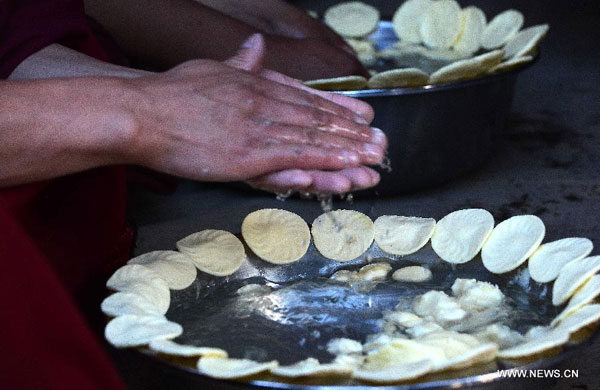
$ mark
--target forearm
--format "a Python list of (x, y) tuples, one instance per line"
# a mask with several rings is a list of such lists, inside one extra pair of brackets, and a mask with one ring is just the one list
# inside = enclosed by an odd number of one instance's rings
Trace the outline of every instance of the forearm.
[(124, 163), (124, 150), (129, 146), (135, 132), (135, 122), (127, 108), (129, 102), (134, 99), (123, 86), (123, 80), (106, 78), (82, 78), (70, 80), (16, 81), (4, 81), (0, 82), (0, 150), (0, 187), (12, 186), (47, 179), (102, 166)]
[(33, 54), (23, 61), (12, 73), (8, 78), (12, 80), (82, 77), (104, 76), (130, 78), (138, 77), (149, 73), (145, 71), (119, 66), (95, 59), (86, 55), (58, 44), (52, 44)]
[(108, 30), (128, 56), (140, 63), (161, 69), (165, 69), (190, 59), (201, 58), (209, 58), (217, 60), (223, 60), (233, 55), (237, 47), (249, 36), (258, 30), (213, 9), (192, 0), (85, 0), (86, 13), (98, 20)]

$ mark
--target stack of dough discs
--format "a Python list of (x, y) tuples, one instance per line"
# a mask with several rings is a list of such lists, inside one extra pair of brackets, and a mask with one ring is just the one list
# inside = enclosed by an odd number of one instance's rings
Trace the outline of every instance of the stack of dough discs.
[(372, 220), (364, 214), (357, 211), (349, 210), (335, 210), (323, 214), (314, 220), (312, 227), (312, 233), (315, 245), (318, 250), (324, 257), (339, 261), (350, 261), (365, 253), (372, 243), (374, 238), (374, 230)]
[(221, 230), (208, 229), (190, 235), (177, 242), (177, 248), (183, 253), (189, 256), (198, 269), (209, 274), (216, 276), (225, 276), (233, 274), (242, 264), (246, 258), (244, 248), (242, 243), (236, 236), (229, 232)]
[(358, 1), (352, 1), (338, 4), (327, 9), (324, 15), (324, 22), (339, 34), (345, 37), (363, 37), (369, 34), (376, 29), (379, 21), (379, 12), (376, 8)]
[(251, 213), (247, 215), (242, 224), (241, 230), (243, 238), (254, 253), (262, 259), (274, 264), (286, 264), (294, 262), (298, 260), (307, 252), (310, 242), (310, 231), (307, 224), (300, 216), (288, 211), (277, 209), (263, 209)]

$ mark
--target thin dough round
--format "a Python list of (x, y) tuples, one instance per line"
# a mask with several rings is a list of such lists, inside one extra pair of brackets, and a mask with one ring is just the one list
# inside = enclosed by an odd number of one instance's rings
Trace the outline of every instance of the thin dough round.
[(198, 370), (203, 374), (213, 378), (222, 379), (230, 379), (241, 378), (256, 374), (273, 369), (278, 366), (278, 361), (273, 361), (262, 363), (246, 359), (237, 359), (213, 357), (203, 357), (198, 360), (197, 366)]
[(421, 42), (420, 27), (423, 17), (428, 8), (433, 4), (433, 0), (407, 0), (397, 9), (393, 16), (392, 21), (393, 28), (397, 36), (403, 41), (417, 44)]
[(374, 31), (377, 27), (380, 16), (379, 12), (376, 8), (358, 1), (350, 1), (337, 4), (327, 9), (324, 15), (324, 20), (326, 24), (339, 34), (346, 37), (363, 37)]
[(456, 41), (453, 45), (453, 49), (460, 52), (473, 53), (477, 51), (480, 47), (481, 36), (486, 26), (487, 22), (486, 16), (482, 10), (474, 6), (465, 7), (461, 12), (461, 28), (460, 33)]
[(487, 343), (485, 344), (475, 346), (456, 356), (450, 358), (445, 361), (434, 366), (434, 371), (440, 371), (462, 369), (478, 364), (492, 361), (496, 358), (498, 351), (498, 346), (493, 343)]
[(481, 209), (465, 209), (452, 212), (444, 217), (437, 223), (431, 238), (431, 244), (433, 249), (440, 258), (450, 263), (460, 264), (465, 263), (471, 260), (478, 254), (484, 243), (491, 233), (494, 226), (494, 220), (492, 215), (488, 211)]
[(398, 269), (394, 272), (391, 279), (402, 282), (423, 282), (429, 280), (432, 276), (432, 272), (427, 268), (420, 266), (409, 266)]
[(512, 58), (508, 60), (502, 62), (496, 65), (489, 70), (489, 73), (500, 73), (509, 71), (518, 68), (527, 63), (533, 60), (533, 56), (522, 56), (520, 57)]
[(367, 86), (368, 82), (365, 77), (359, 76), (353, 75), (355, 76), (346, 76), (334, 78), (311, 80), (303, 83), (307, 86), (316, 89), (330, 91), (357, 90), (363, 89)]
[(581, 259), (589, 255), (593, 249), (593, 245), (592, 241), (586, 238), (573, 237), (571, 238), (566, 238), (543, 244), (533, 253), (528, 262), (529, 273), (532, 279), (541, 283), (546, 283), (556, 279), (561, 269), (568, 263), (575, 260)]
[(433, 48), (450, 48), (457, 38), (460, 32), (462, 19), (460, 6), (455, 0), (437, 0), (427, 9), (422, 18), (419, 28), (421, 38), (424, 44)]
[(566, 308), (552, 321), (551, 326), (555, 326), (558, 322), (572, 314), (585, 305), (591, 302), (600, 295), (600, 275), (597, 274), (593, 276), (573, 294)]
[(158, 308), (158, 307), (145, 298), (135, 293), (123, 292), (118, 292), (105, 298), (101, 304), (101, 309), (103, 313), (113, 317), (125, 315), (152, 316), (160, 316), (164, 314)]
[(510, 348), (498, 351), (497, 357), (510, 359), (521, 358), (538, 354), (552, 348), (558, 347), (568, 342), (569, 338), (569, 333), (565, 331), (550, 331), (526, 342)]
[(481, 46), (484, 48), (489, 50), (498, 48), (504, 45), (517, 34), (524, 22), (524, 17), (522, 13), (513, 9), (509, 9), (495, 16), (489, 23), (483, 31), (481, 37)]
[(307, 224), (301, 217), (294, 213), (285, 210), (275, 209), (261, 209), (248, 214), (242, 223), (241, 232), (244, 239), (253, 252), (262, 259), (274, 264), (288, 264), (299, 260), (307, 251), (310, 244), (310, 231)]
[(244, 247), (242, 243), (236, 236), (229, 232), (221, 230), (208, 229), (190, 235), (177, 242), (177, 248), (183, 253), (189, 256), (198, 269), (211, 275), (218, 276), (225, 276), (230, 275), (237, 271), (246, 258)]
[(600, 256), (593, 256), (572, 261), (565, 265), (560, 271), (554, 283), (552, 293), (552, 303), (556, 306), (560, 305), (567, 301), (575, 292), (580, 287), (587, 281), (597, 272), (600, 270)]
[(279, 366), (271, 369), (270, 372), (275, 375), (285, 377), (294, 378), (312, 376), (317, 376), (321, 377), (326, 376), (332, 376), (336, 377), (343, 376), (348, 376), (352, 374), (353, 370), (353, 366), (346, 364), (337, 363), (321, 364), (316, 358), (309, 358), (288, 366)]
[(504, 50), (495, 50), (475, 57), (457, 61), (443, 67), (431, 74), (429, 82), (432, 84), (438, 84), (448, 82), (472, 79), (486, 74), (490, 69), (500, 63), (504, 54)]
[(586, 305), (565, 318), (555, 327), (555, 331), (564, 331), (571, 334), (600, 320), (600, 304), (593, 304), (591, 305)]
[(418, 378), (432, 371), (433, 367), (432, 361), (428, 359), (422, 359), (422, 360), (415, 362), (404, 364), (372, 369), (356, 368), (353, 373), (353, 378), (374, 383), (389, 383), (414, 379)]
[(342, 262), (352, 260), (363, 254), (372, 244), (374, 237), (373, 221), (366, 215), (357, 211), (351, 210), (335, 210), (323, 214), (316, 218), (312, 225), (312, 233), (315, 245), (318, 250), (324, 257)]
[(200, 356), (219, 357), (225, 358), (228, 357), (227, 352), (219, 348), (201, 347), (179, 344), (167, 339), (154, 339), (149, 344), (149, 349), (156, 352), (173, 356), (192, 357)]
[(388, 215), (384, 215), (376, 219), (374, 223), (374, 239), (380, 249), (389, 254), (396, 255), (408, 255), (416, 252), (424, 246), (428, 241), (433, 233), (436, 223), (435, 219), (429, 218), (409, 217)]
[(130, 265), (126, 265), (118, 269), (107, 281), (106, 286), (112, 290), (137, 294), (158, 308), (161, 315), (167, 313), (170, 303), (170, 292), (167, 284), (157, 273), (142, 265), (134, 264)]
[(519, 32), (504, 46), (505, 52), (504, 59), (515, 58), (533, 54), (538, 46), (549, 30), (549, 25), (545, 24), (528, 27)]
[(144, 316), (126, 315), (117, 317), (110, 321), (105, 328), (105, 337), (110, 343), (116, 347), (132, 347), (145, 345), (156, 339), (165, 339), (174, 338), (182, 334), (183, 329), (179, 324), (169, 321), (164, 316)]
[(539, 217), (532, 215), (521, 215), (512, 217), (502, 222), (495, 227), (481, 251), (482, 262), (486, 269), (493, 273), (499, 274), (511, 271), (519, 267), (539, 246), (545, 235), (545, 227), (542, 221)]
[(368, 88), (374, 89), (387, 88), (416, 87), (426, 85), (430, 75), (416, 68), (404, 68), (402, 69), (395, 69), (381, 72), (371, 77), (368, 81)]
[(138, 264), (143, 265), (157, 273), (167, 284), (170, 289), (177, 290), (185, 289), (192, 284), (196, 277), (197, 273), (196, 268), (189, 257), (181, 253), (174, 251), (153, 251), (133, 258), (128, 261), (128, 264)]

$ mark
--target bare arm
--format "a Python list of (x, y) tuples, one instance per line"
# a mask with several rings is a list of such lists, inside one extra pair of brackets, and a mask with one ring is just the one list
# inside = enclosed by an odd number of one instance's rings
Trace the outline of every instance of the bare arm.
[(225, 63), (210, 61), (189, 62), (168, 72), (134, 78), (96, 77), (0, 82), (0, 156), (0, 186), (10, 186), (59, 176), (100, 166), (115, 164), (137, 164), (191, 179), (217, 181), (248, 180), (258, 186), (273, 190), (291, 188), (337, 192), (374, 185), (378, 179), (377, 174), (362, 165), (381, 161), (386, 138), (369, 128), (356, 113), (372, 119), (372, 112), (367, 105), (348, 98), (313, 92), (282, 75), (259, 70), (263, 48), (261, 39), (254, 39), (254, 43)]
[(10, 80), (44, 79), (53, 78), (107, 76), (129, 78), (138, 77), (151, 74), (148, 72), (126, 67), (119, 66), (95, 59), (81, 53), (58, 44), (52, 44), (33, 54), (27, 58), (13, 71), (9, 77)]
[[(160, 69), (166, 69), (190, 59), (204, 58), (223, 60), (233, 55), (237, 47), (252, 34), (261, 31), (256, 27), (193, 0), (85, 0), (86, 12), (103, 24), (130, 57), (142, 64)], [(306, 79), (354, 74), (366, 75), (366, 71), (354, 56), (322, 37), (308, 36), (304, 39), (297, 39), (271, 33), (265, 33), (267, 52), (265, 67), (281, 72), (296, 78)]]
[(121, 81), (117, 79), (86, 78), (86, 79), (31, 81), (27, 82), (0, 82), (0, 133), (0, 187), (5, 187), (52, 178), (101, 166), (123, 163), (125, 159), (121, 149), (129, 143), (135, 128), (135, 121), (129, 110), (122, 105), (126, 93)]

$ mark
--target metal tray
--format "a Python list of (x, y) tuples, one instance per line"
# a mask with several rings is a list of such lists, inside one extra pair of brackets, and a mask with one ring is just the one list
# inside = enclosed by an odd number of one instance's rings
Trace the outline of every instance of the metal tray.
[[(246, 248), (249, 258), (237, 272), (229, 277), (217, 278), (201, 273), (191, 286), (184, 290), (171, 292), (171, 305), (166, 317), (182, 324), (185, 333), (175, 341), (197, 345), (225, 348), (233, 358), (250, 358), (261, 361), (276, 359), (286, 365), (312, 356), (326, 362), (334, 358), (323, 348), (329, 339), (336, 337), (348, 337), (364, 341), (367, 335), (378, 332), (377, 319), (382, 318), (382, 310), (391, 309), (400, 301), (409, 302), (415, 296), (431, 289), (448, 291), (456, 277), (473, 278), (498, 284), (508, 298), (512, 315), (503, 317), (504, 323), (523, 333), (532, 326), (548, 324), (560, 310), (550, 303), (551, 285), (538, 284), (528, 278), (521, 270), (502, 275), (494, 275), (484, 270), (479, 257), (466, 264), (454, 266), (440, 260), (429, 245), (412, 255), (397, 258), (385, 255), (374, 246), (361, 257), (351, 262), (341, 263), (324, 259), (311, 243), (308, 253), (298, 262), (284, 266), (271, 265), (257, 258)], [(349, 380), (339, 382), (314, 379), (286, 382), (281, 378), (265, 375), (254, 377), (247, 381), (221, 381), (203, 376), (195, 368), (196, 359), (179, 359), (160, 356), (144, 349), (136, 350), (136, 358), (142, 358), (153, 367), (153, 375), (160, 371), (170, 384), (177, 380), (196, 385), (201, 384), (211, 389), (267, 389), (330, 390), (343, 388), (362, 389), (373, 388), (362, 383)], [(507, 362), (497, 361), (463, 370), (428, 375), (415, 382), (377, 388), (401, 389), (460, 388), (464, 387), (493, 388), (499, 384), (514, 383), (513, 388), (533, 388), (530, 381), (501, 378), (496, 370), (515, 367)], [(389, 262), (394, 269), (411, 264), (426, 264), (433, 272), (433, 279), (425, 283), (400, 283), (389, 280), (372, 284), (353, 286), (331, 281), (327, 278), (338, 269), (354, 269), (375, 260)], [(592, 341), (589, 337), (583, 343), (566, 346), (560, 354), (534, 361), (523, 361), (518, 364), (519, 369), (551, 368)], [(239, 297), (235, 290), (248, 283), (267, 283), (274, 287), (271, 294), (259, 297)], [(537, 379), (534, 386), (548, 385), (545, 381)]]

